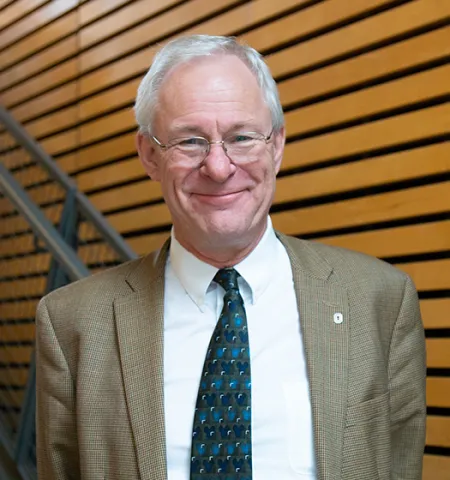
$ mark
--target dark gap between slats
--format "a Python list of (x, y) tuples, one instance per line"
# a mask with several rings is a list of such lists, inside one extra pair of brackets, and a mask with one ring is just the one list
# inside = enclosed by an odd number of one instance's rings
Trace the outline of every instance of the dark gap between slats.
[(450, 328), (439, 328), (437, 329), (426, 329), (425, 332), (425, 337), (428, 338), (450, 338)]
[[(0, 276), (0, 282), (13, 282), (17, 280), (21, 280), (37, 278), (43, 278), (47, 277), (48, 272), (49, 268), (45, 268), (43, 267), (41, 271), (36, 272), (32, 273), (25, 273), (16, 275)], [(50, 263), (49, 261), (49, 265), (50, 267)]]
[(430, 455), (445, 456), (449, 456), (450, 458), (450, 447), (444, 447), (432, 446), (426, 445), (425, 448), (424, 453)]
[(427, 368), (427, 377), (450, 377), (450, 368)]
[(0, 383), (0, 391), (21, 391), (25, 390), (26, 386), (13, 384), (8, 384)]
[(446, 251), (426, 252), (418, 254), (407, 254), (402, 256), (380, 257), (385, 261), (392, 264), (403, 264), (415, 262), (423, 262), (450, 259), (450, 250), (444, 250)]
[(121, 234), (125, 239), (130, 238), (137, 238), (142, 236), (154, 234), (159, 233), (170, 232), (172, 225), (170, 224), (163, 224), (165, 225), (154, 226), (156, 227), (151, 227), (143, 229), (139, 229), (127, 232), (122, 232)]
[(443, 416), (447, 417), (450, 416), (450, 408), (442, 407), (427, 407), (427, 415)]
[(1, 404), (0, 405), (0, 411), (2, 411), (10, 414), (11, 413), (19, 414), (21, 412), (21, 408), (20, 407), (12, 406), (8, 406)]
[(34, 346), (34, 341), (29, 340), (11, 341), (6, 341), (0, 340), (0, 348), (7, 347), (23, 347)]
[(26, 302), (36, 300), (34, 301), (39, 301), (42, 297), (44, 295), (36, 295), (34, 296), (28, 295), (20, 297), (2, 298), (0, 301), (2, 304), (9, 303), (15, 303)]
[(26, 362), (19, 363), (17, 362), (0, 362), (0, 369), (28, 369), (30, 366), (30, 364)]
[(450, 289), (443, 289), (441, 290), (436, 290), (420, 291), (419, 289), (418, 293), (419, 299), (423, 300), (428, 299), (441, 299), (450, 298)]
[[(34, 324), (34, 318), (25, 318), (13, 319), (3, 318), (1, 319), (0, 320), (0, 326), (9, 326), (13, 325), (13, 326), (17, 325)], [(1, 305), (1, 301), (0, 299), (0, 303)]]

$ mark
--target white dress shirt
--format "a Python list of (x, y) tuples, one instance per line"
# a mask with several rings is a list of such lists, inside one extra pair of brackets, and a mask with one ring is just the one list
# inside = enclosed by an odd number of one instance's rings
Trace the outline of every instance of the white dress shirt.
[[(247, 315), (251, 360), (252, 390), (252, 434), (253, 480), (315, 480), (315, 466), (311, 406), (302, 337), (290, 262), (284, 247), (276, 237), (269, 217), (265, 234), (251, 254), (235, 267), (241, 276), (239, 284)], [(180, 245), (172, 232), (169, 258), (166, 266), (164, 348), (164, 393), (168, 475), (168, 480), (189, 480), (192, 429), (198, 386), (209, 341), (222, 309), (224, 290), (212, 281), (218, 269), (199, 260)]]

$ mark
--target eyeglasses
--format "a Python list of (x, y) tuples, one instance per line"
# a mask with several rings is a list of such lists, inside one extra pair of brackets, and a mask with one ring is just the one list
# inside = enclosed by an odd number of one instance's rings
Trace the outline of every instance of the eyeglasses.
[(221, 145), (228, 158), (237, 164), (242, 164), (254, 162), (260, 153), (263, 146), (269, 143), (273, 133), (273, 129), (268, 136), (255, 132), (239, 132), (226, 136), (223, 140), (217, 141), (210, 141), (203, 137), (198, 136), (178, 138), (171, 141), (166, 144), (162, 144), (155, 136), (150, 135), (154, 142), (164, 151), (172, 150), (173, 158), (174, 161), (185, 161), (194, 166), (198, 166), (202, 164), (209, 154), (211, 145)]

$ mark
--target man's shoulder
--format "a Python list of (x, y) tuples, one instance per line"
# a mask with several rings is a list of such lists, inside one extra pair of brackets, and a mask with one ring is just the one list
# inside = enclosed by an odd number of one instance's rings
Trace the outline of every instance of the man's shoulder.
[(153, 252), (147, 256), (132, 260), (114, 267), (106, 269), (57, 289), (51, 292), (44, 297), (46, 303), (52, 305), (57, 305), (61, 302), (66, 305), (71, 302), (82, 302), (86, 303), (91, 301), (99, 303), (112, 303), (115, 298), (125, 295), (131, 292), (131, 288), (127, 281), (127, 279), (133, 271), (139, 268), (142, 263), (151, 264), (152, 259), (156, 257), (158, 252)]
[(385, 261), (370, 255), (360, 252), (341, 247), (328, 245), (324, 243), (313, 241), (300, 239), (295, 237), (281, 235), (283, 243), (288, 244), (292, 252), (299, 257), (300, 261), (309, 263), (321, 261), (328, 265), (331, 271), (342, 280), (354, 281), (360, 278), (370, 278), (375, 281), (378, 278), (404, 282), (408, 276), (407, 274)]

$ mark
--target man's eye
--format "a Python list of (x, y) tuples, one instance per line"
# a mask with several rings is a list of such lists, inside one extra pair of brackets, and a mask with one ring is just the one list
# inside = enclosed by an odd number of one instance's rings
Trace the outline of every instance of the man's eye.
[(242, 143), (251, 141), (254, 139), (250, 136), (245, 134), (238, 134), (231, 137), (230, 140), (233, 143)]
[(202, 146), (203, 146), (205, 142), (203, 139), (195, 137), (190, 138), (184, 139), (179, 142), (178, 143), (179, 146), (183, 147)]

